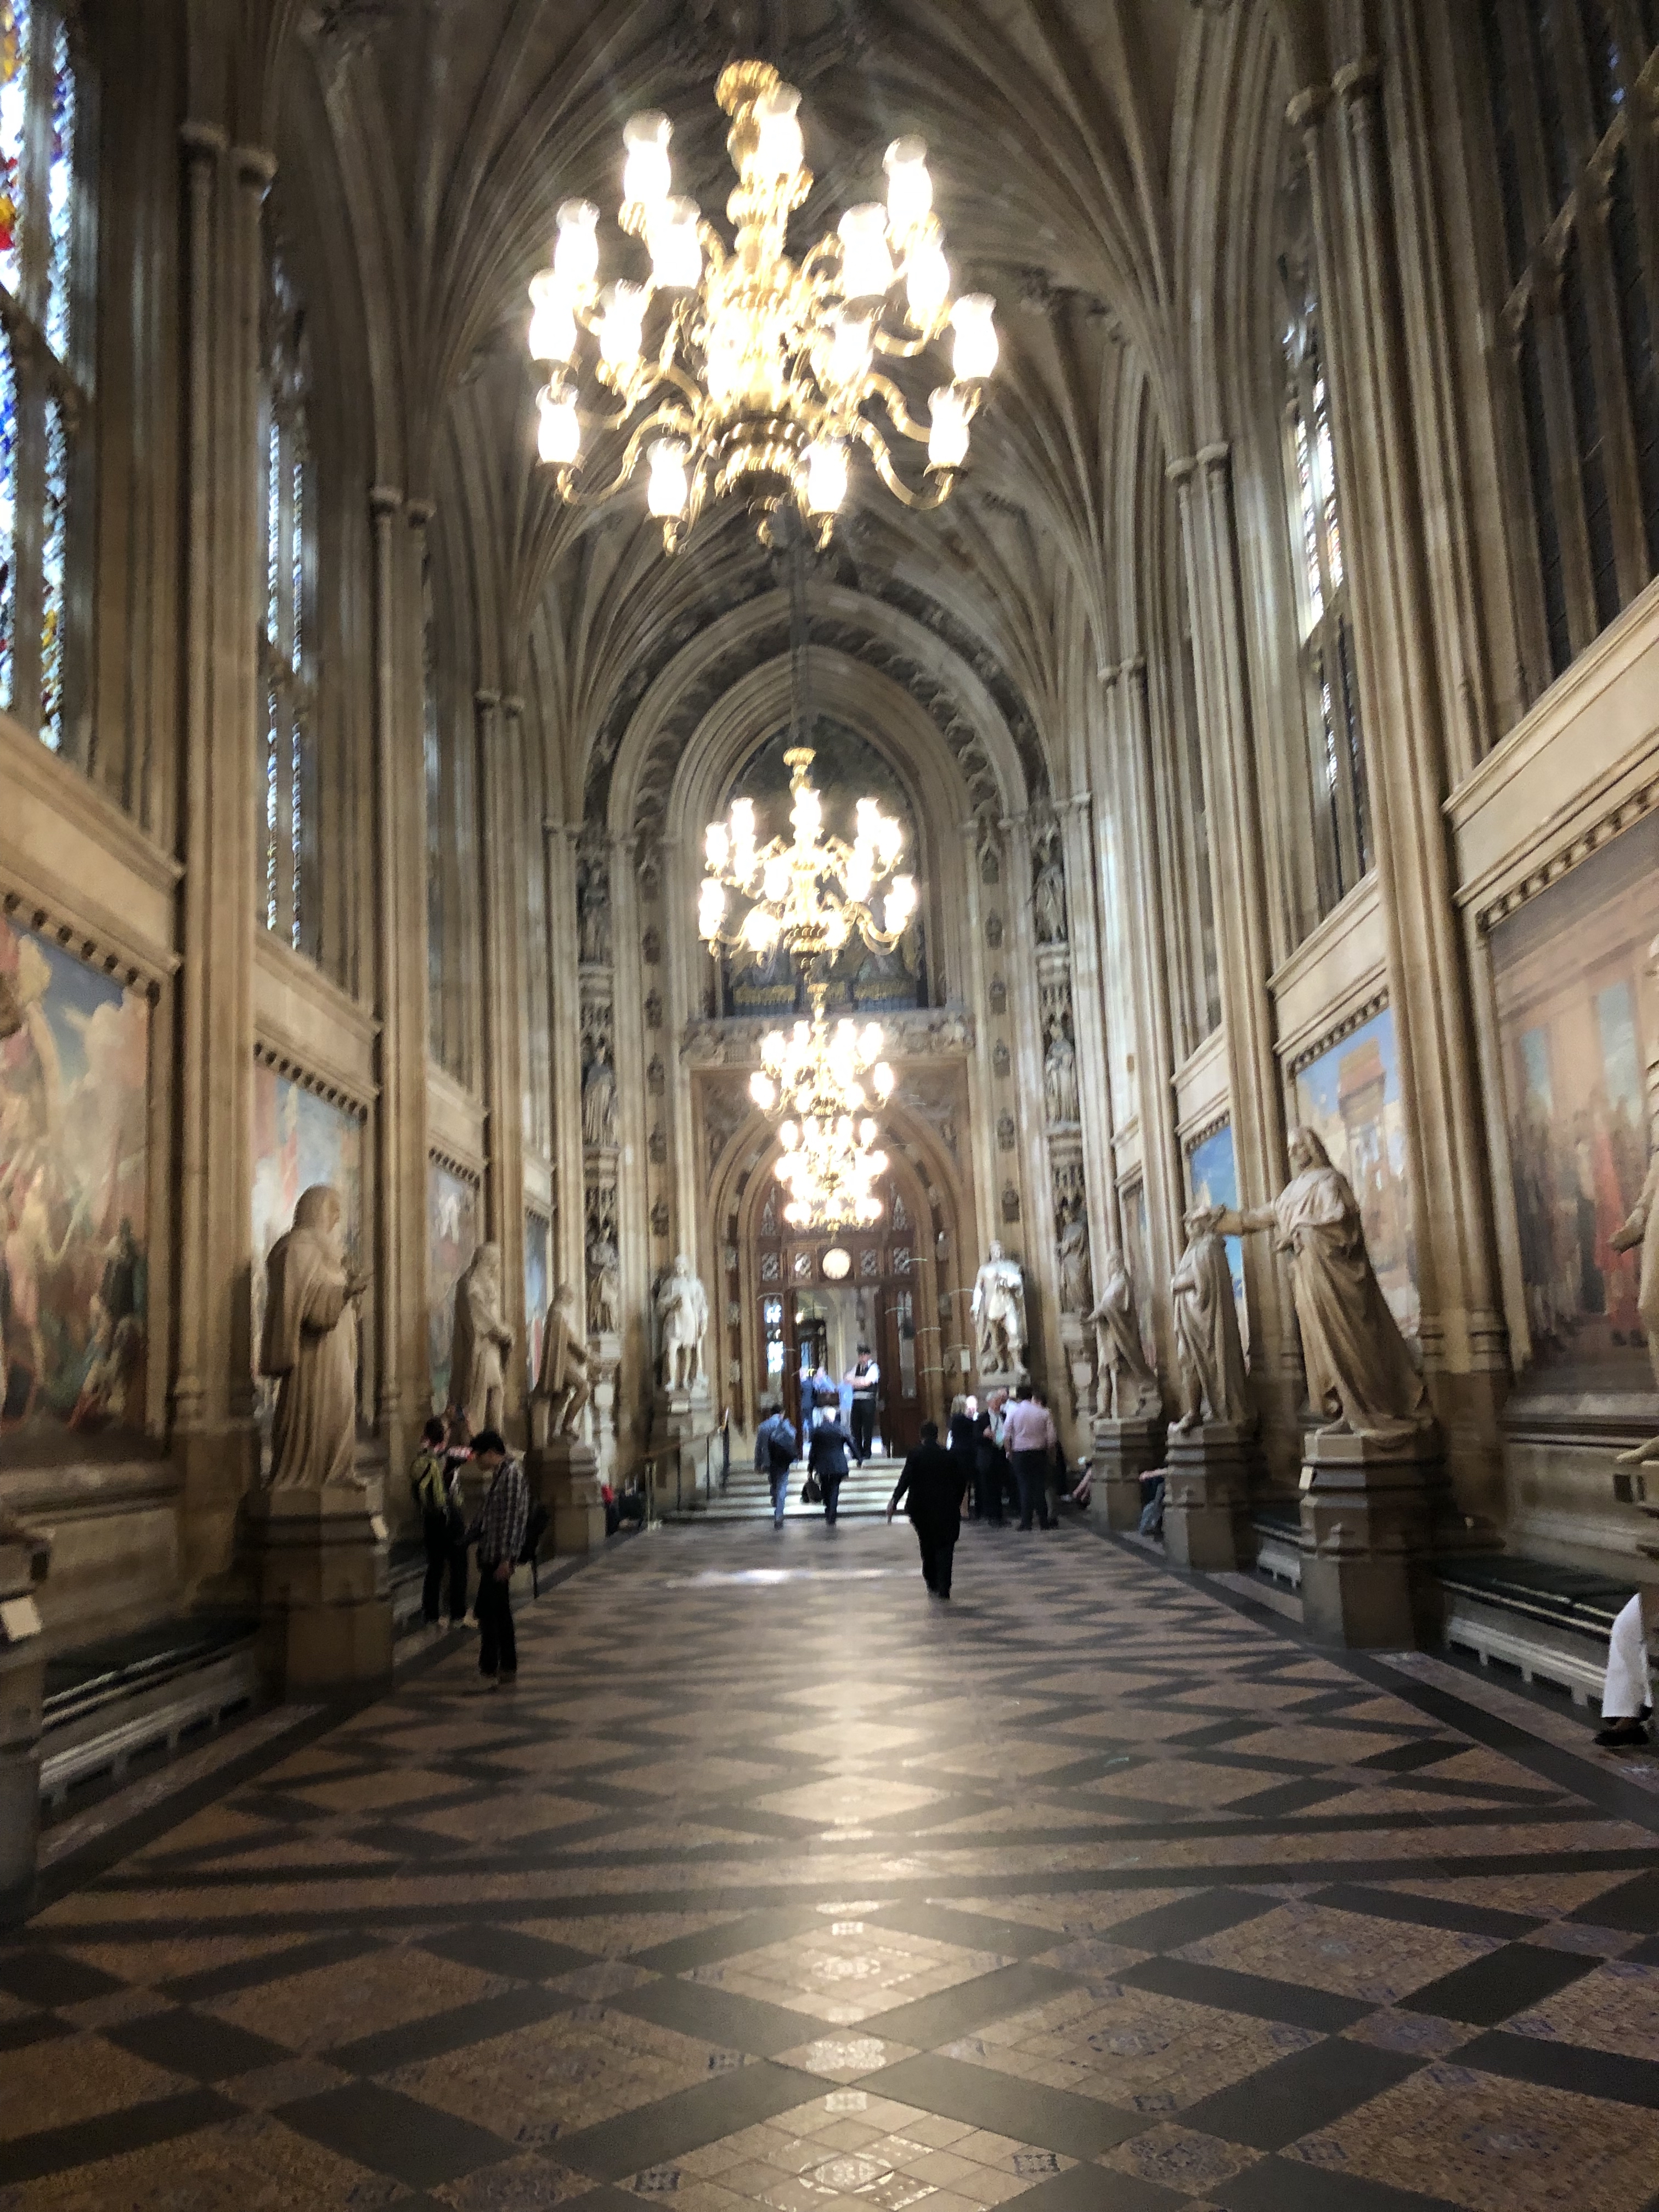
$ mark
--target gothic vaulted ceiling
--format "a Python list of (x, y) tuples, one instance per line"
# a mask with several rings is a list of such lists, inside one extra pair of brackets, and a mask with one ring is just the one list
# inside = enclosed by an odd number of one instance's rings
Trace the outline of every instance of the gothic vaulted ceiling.
[(1081, 620), (1109, 653), (1109, 529), (1126, 361), (1152, 396), (1166, 451), (1190, 450), (1189, 239), (1200, 227), (1187, 210), (1197, 60), (1271, 40), (1287, 86), (1316, 66), (1320, 0), (264, 0), (290, 30), (266, 100), (283, 162), (277, 207), (309, 202), (311, 226), (361, 313), (377, 477), (437, 500), (452, 555), (463, 514), (479, 657), (513, 681), (538, 623), (565, 716), (585, 757), (640, 661), (708, 611), (777, 583), (741, 520), (703, 524), (687, 552), (666, 563), (635, 506), (595, 523), (564, 509), (532, 460), (532, 374), (524, 349), (527, 276), (546, 259), (556, 204), (577, 193), (615, 208), (622, 122), (641, 106), (669, 110), (682, 185), (712, 211), (724, 207), (727, 171), (713, 83), (725, 61), (746, 52), (773, 59), (804, 89), (808, 160), (819, 181), (798, 223), (814, 235), (854, 200), (879, 195), (882, 149), (902, 130), (927, 136), (958, 283), (997, 296), (1005, 360), (970, 481), (942, 517), (912, 519), (872, 498), (847, 524), (835, 557), (837, 580), (880, 592), (922, 594), (985, 644), (1040, 724), (1057, 705), (1055, 636)]

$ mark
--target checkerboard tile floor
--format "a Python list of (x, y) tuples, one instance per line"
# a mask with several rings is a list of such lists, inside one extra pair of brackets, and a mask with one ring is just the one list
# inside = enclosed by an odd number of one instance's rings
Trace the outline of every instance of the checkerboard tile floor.
[(952, 1608), (929, 1607), (899, 1531), (676, 1530), (616, 1550), (522, 1610), (519, 1688), (480, 1698), (465, 1646), (441, 1650), (367, 1709), (329, 1715), (138, 1814), (94, 1865), (65, 1854), (37, 1918), (0, 1948), (0, 2212), (434, 2211), (983, 2212), (1659, 2212), (1659, 1805), (1601, 1762), (1373, 1659), (1311, 1651), (1278, 1618), (1088, 1533), (965, 1532)]

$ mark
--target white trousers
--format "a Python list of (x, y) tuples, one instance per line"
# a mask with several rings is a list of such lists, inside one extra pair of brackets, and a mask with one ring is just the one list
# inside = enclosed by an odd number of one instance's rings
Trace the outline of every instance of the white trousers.
[(1609, 1651), (1602, 1703), (1602, 1718), (1607, 1721), (1638, 1717), (1652, 1703), (1650, 1679), (1640, 1596), (1634, 1596), (1617, 1616), (1610, 1634)]

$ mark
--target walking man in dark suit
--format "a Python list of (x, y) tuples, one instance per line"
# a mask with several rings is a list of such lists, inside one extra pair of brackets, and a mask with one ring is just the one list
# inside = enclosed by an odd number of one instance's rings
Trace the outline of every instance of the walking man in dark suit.
[(921, 1445), (908, 1455), (886, 1512), (890, 1524), (902, 1500), (908, 1499), (907, 1510), (918, 1537), (923, 1577), (929, 1591), (945, 1601), (951, 1597), (953, 1559), (967, 1476), (963, 1463), (939, 1445), (937, 1424), (928, 1421), (922, 1425)]

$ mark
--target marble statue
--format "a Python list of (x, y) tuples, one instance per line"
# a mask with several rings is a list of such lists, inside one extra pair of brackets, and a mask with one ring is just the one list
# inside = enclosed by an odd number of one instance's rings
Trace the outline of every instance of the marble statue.
[(548, 1403), (550, 1433), (554, 1436), (574, 1436), (580, 1432), (580, 1418), (591, 1398), (588, 1349), (576, 1315), (576, 1291), (571, 1284), (560, 1285), (548, 1312), (537, 1395)]
[(1049, 1124), (1077, 1123), (1080, 1118), (1079, 1100), (1074, 1048), (1063, 1029), (1057, 1030), (1048, 1047), (1044, 1066), (1045, 1100)]
[(316, 1185), (300, 1196), (291, 1229), (273, 1245), (266, 1262), (267, 1294), (259, 1363), (261, 1374), (278, 1382), (273, 1423), (270, 1486), (275, 1490), (320, 1490), (327, 1486), (364, 1486), (355, 1468), (359, 1302), (368, 1283), (351, 1270), (345, 1256), (341, 1195), (328, 1185)]
[(1023, 1356), (1025, 1341), (1023, 1273), (1018, 1262), (1007, 1257), (1000, 1243), (994, 1241), (975, 1279), (970, 1310), (977, 1328), (978, 1367), (981, 1374), (1024, 1374)]
[(607, 1057), (605, 1045), (602, 1040), (595, 1047), (595, 1055), (586, 1073), (582, 1093), (583, 1143), (592, 1147), (612, 1147), (616, 1142), (616, 1082), (614, 1068)]
[(707, 1296), (693, 1269), (688, 1255), (676, 1255), (671, 1272), (660, 1281), (655, 1305), (661, 1326), (661, 1384), (667, 1390), (690, 1390), (704, 1380), (703, 1346), (708, 1315)]
[(1098, 1370), (1109, 1377), (1109, 1415), (1113, 1419), (1143, 1419), (1160, 1410), (1161, 1395), (1156, 1374), (1146, 1361), (1131, 1280), (1122, 1251), (1115, 1249), (1109, 1255), (1103, 1294), (1092, 1315), (1097, 1330)]
[(1293, 1178), (1271, 1206), (1224, 1215), (1224, 1233), (1271, 1231), (1277, 1249), (1287, 1255), (1310, 1401), (1326, 1424), (1322, 1432), (1388, 1437), (1423, 1428), (1431, 1422), (1423, 1380), (1376, 1278), (1366, 1248), (1360, 1209), (1347, 1180), (1333, 1166), (1319, 1134), (1306, 1127), (1292, 1129), (1288, 1145)]
[(1059, 1273), (1061, 1310), (1065, 1312), (1087, 1314), (1092, 1305), (1091, 1259), (1087, 1224), (1081, 1215), (1074, 1215), (1065, 1223), (1058, 1243)]
[(1065, 942), (1067, 933), (1065, 881), (1061, 863), (1052, 849), (1036, 873), (1033, 895), (1034, 918), (1038, 942), (1044, 945)]
[(588, 1298), (588, 1328), (591, 1334), (615, 1334), (619, 1330), (620, 1287), (619, 1252), (614, 1238), (605, 1232), (590, 1242), (586, 1253), (589, 1273)]
[(450, 1385), (451, 1405), (461, 1412), (470, 1433), (501, 1427), (504, 1407), (504, 1360), (515, 1340), (502, 1316), (501, 1258), (499, 1245), (486, 1242), (477, 1246), (456, 1289)]
[(587, 874), (579, 898), (579, 957), (583, 965), (608, 965), (612, 953), (611, 917), (608, 872), (603, 864), (596, 864)]
[(1223, 1209), (1199, 1206), (1185, 1216), (1188, 1242), (1170, 1281), (1172, 1311), (1180, 1371), (1182, 1410), (1173, 1427), (1181, 1434), (1188, 1433), (1202, 1420), (1249, 1425), (1253, 1417), (1229, 1260), (1220, 1228)]

